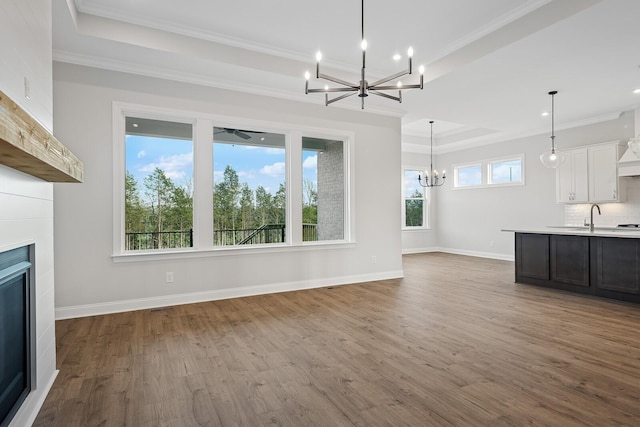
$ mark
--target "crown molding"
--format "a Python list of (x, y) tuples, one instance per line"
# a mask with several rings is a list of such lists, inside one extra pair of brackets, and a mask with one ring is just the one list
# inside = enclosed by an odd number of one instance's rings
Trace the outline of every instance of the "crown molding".
[[(302, 90), (300, 94), (290, 91), (272, 89), (262, 85), (254, 85), (243, 82), (218, 78), (208, 75), (183, 72), (161, 67), (148, 66), (102, 57), (86, 55), (62, 50), (53, 50), (53, 60), (59, 62), (143, 76), (203, 86), (283, 99), (311, 104), (320, 105), (318, 98), (309, 97)], [(366, 112), (376, 114), (394, 117), (401, 117), (406, 113), (404, 110), (374, 106), (367, 106)], [(328, 108), (337, 108), (355, 111), (361, 111), (360, 104), (342, 103)]]
[[(507, 141), (520, 139), (545, 133), (549, 130), (539, 128), (520, 132), (502, 132), (492, 135), (484, 136), (434, 147), (433, 154), (442, 154), (455, 152), (467, 149), (476, 148), (490, 145)], [(565, 123), (560, 125), (556, 125), (556, 130), (565, 130), (600, 123), (617, 119), (624, 113), (622, 112), (613, 112), (602, 115)], [(419, 144), (411, 143), (402, 143), (402, 151), (420, 154), (428, 153), (426, 147)]]
[(449, 55), (474, 42), (519, 19), (537, 9), (551, 2), (553, 0), (530, 0), (524, 4), (506, 13), (487, 24), (461, 38), (442, 49), (438, 54), (434, 56), (433, 62), (440, 60)]

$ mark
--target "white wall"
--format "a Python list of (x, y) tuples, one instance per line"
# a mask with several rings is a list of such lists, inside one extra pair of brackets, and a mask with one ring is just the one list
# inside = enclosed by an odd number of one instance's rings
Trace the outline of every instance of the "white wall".
[[(36, 389), (30, 394), (11, 424), (20, 427), (32, 424), (55, 378), (54, 278), (53, 233), (53, 185), (4, 166), (0, 166), (0, 251), (35, 242), (36, 254), (36, 302), (37, 366)], [(0, 89), (46, 127), (52, 129), (51, 8), (50, 0), (1, 0), (0, 5), (0, 55), (2, 62), (0, 69)], [(24, 98), (24, 76), (30, 80), (31, 100)]]
[[(555, 170), (543, 168), (538, 156), (549, 148), (550, 141), (548, 134), (541, 135), (443, 154), (436, 157), (438, 166), (452, 172), (452, 164), (502, 157), (525, 153), (525, 186), (472, 189), (452, 189), (453, 180), (448, 180), (444, 187), (439, 187), (436, 212), (438, 224), (437, 244), (442, 250), (465, 254), (509, 259), (513, 259), (514, 241), (513, 233), (500, 232), (506, 228), (522, 228), (564, 224), (564, 206), (556, 203), (556, 191)], [(560, 131), (556, 132), (556, 141), (561, 148), (565, 148), (621, 139), (626, 140), (633, 135), (633, 114), (629, 112), (614, 120)]]
[[(402, 276), (398, 177), (400, 173), (400, 119), (341, 109), (277, 99), (59, 63), (54, 63), (54, 100), (55, 124), (58, 135), (85, 163), (85, 183), (81, 186), (55, 186), (56, 275), (56, 309), (58, 318), (247, 294)], [(123, 102), (282, 123), (295, 123), (303, 126), (355, 132), (355, 167), (353, 173), (355, 188), (355, 247), (288, 251), (265, 251), (237, 256), (208, 256), (178, 260), (114, 263), (112, 259), (112, 184), (113, 180), (112, 147), (112, 101)], [(164, 279), (166, 270), (174, 272), (174, 283), (168, 285)]]

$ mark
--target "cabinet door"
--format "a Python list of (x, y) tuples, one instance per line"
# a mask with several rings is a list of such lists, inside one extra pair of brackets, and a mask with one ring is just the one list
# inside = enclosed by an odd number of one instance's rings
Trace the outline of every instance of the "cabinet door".
[(598, 238), (596, 241), (596, 271), (595, 278), (596, 288), (611, 291), (634, 294), (640, 294), (640, 240), (632, 238)]
[(618, 154), (618, 145), (610, 145), (599, 147), (589, 148), (589, 164), (590, 192), (589, 199), (593, 202), (613, 202), (619, 200), (617, 168)]
[(572, 160), (574, 196), (572, 202), (577, 203), (584, 203), (589, 201), (589, 196), (588, 153), (586, 149), (573, 151), (571, 160)]
[(589, 287), (589, 239), (582, 236), (560, 235), (550, 235), (551, 281), (574, 285)]
[(573, 198), (573, 170), (571, 157), (570, 153), (567, 153), (567, 157), (564, 163), (556, 169), (557, 193), (557, 203), (571, 203)]
[(545, 235), (524, 233), (516, 233), (516, 239), (515, 243), (516, 249), (516, 280), (518, 283), (520, 277), (525, 277), (545, 280), (549, 280), (549, 235)]

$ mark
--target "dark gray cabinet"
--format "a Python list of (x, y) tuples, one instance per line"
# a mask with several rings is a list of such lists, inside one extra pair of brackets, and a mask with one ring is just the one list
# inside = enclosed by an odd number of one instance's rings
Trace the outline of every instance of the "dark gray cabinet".
[(555, 235), (550, 235), (550, 267), (551, 265), (550, 278), (553, 281), (573, 285), (588, 287), (590, 283), (589, 280), (589, 239), (579, 236)]
[(640, 302), (640, 239), (629, 238), (602, 237), (583, 235), (571, 235), (524, 233), (517, 232), (515, 236), (515, 270), (516, 282), (549, 287), (569, 291), (634, 302)]
[(640, 294), (640, 243), (639, 239), (595, 238), (595, 256), (594, 275), (596, 287), (600, 290), (633, 294)]
[(537, 279), (549, 280), (549, 235), (516, 233), (516, 281), (519, 281), (519, 276)]

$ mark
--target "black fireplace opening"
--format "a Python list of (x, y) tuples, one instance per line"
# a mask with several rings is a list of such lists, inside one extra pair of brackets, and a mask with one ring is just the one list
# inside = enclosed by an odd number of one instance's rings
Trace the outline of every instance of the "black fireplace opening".
[(8, 426), (31, 390), (35, 367), (33, 346), (35, 338), (34, 302), (33, 269), (33, 245), (14, 249), (0, 253), (0, 427)]

